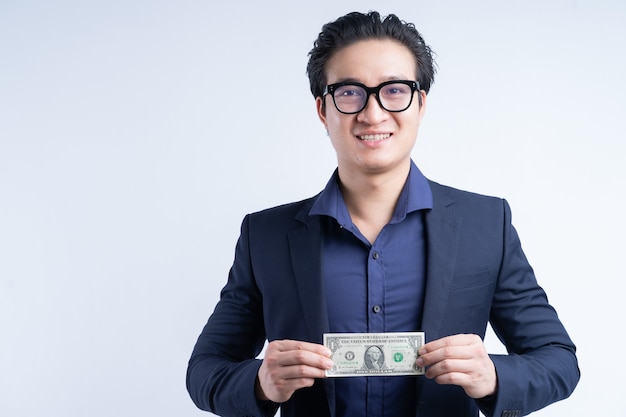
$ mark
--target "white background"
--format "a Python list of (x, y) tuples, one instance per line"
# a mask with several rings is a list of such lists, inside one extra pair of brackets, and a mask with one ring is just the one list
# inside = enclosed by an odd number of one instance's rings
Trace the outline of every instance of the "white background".
[[(413, 157), (424, 173), (435, 181), (509, 199), (525, 251), (578, 348), (582, 380), (571, 398), (535, 414), (543, 416), (601, 416), (623, 414), (623, 271), (625, 223), (623, 125), (626, 112), (626, 2), (601, 0), (505, 1), (248, 1), (32, 1), (0, 0), (0, 417), (202, 416), (185, 393), (185, 370), (190, 352), (226, 281), (242, 217), (249, 212), (314, 195), (324, 186), (335, 165), (334, 153), (316, 116), (305, 73), (307, 54), (322, 24), (350, 11), (376, 9), (415, 23), (437, 54), (439, 70)], [(490, 351), (503, 351), (495, 339), (489, 338)]]

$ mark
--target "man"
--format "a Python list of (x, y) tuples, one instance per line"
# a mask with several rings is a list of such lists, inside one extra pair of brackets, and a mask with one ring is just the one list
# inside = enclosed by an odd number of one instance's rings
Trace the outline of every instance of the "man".
[[(579, 378), (575, 348), (532, 273), (512, 224), (510, 210), (506, 201), (456, 190), (427, 180), (409, 158), (426, 108), (426, 96), (434, 77), (432, 54), (415, 28), (392, 15), (382, 19), (377, 12), (348, 14), (324, 26), (310, 54), (308, 73), (318, 113), (337, 155), (338, 167), (325, 189), (313, 198), (249, 215), (244, 219), (231, 272), (221, 298), (197, 342), (188, 367), (187, 388), (198, 407), (225, 416), (270, 416), (281, 408), (281, 416), (438, 416), (477, 416), (480, 409), (487, 416), (522, 416), (570, 395)], [(321, 344), (324, 332), (368, 333), (424, 331), (427, 343), (420, 349), (417, 365), (427, 367), (426, 376), (325, 378), (325, 370), (333, 368), (329, 350)], [(510, 355), (488, 355), (482, 342), (488, 321), (506, 346)], [(269, 342), (263, 360), (255, 359), (267, 338)]]
[(365, 352), (364, 357), (364, 362), (363, 369), (374, 369), (376, 370), (385, 369), (384, 355), (380, 347), (374, 345), (368, 347)]

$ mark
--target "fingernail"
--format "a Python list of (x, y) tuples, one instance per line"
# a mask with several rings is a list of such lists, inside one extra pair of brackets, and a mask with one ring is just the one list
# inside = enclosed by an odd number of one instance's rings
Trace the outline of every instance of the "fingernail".
[(418, 366), (422, 366), (424, 365), (424, 361), (423, 358), (419, 357), (418, 357), (416, 361), (416, 363)]
[(327, 369), (331, 369), (335, 366), (334, 365), (333, 361), (329, 359), (329, 360), (326, 361), (326, 367)]

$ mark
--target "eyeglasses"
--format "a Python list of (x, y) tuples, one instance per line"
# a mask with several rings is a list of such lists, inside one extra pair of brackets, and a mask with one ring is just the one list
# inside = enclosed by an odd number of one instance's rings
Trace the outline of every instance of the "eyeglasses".
[(419, 90), (419, 83), (415, 81), (403, 80), (394, 80), (384, 82), (376, 87), (368, 87), (363, 84), (355, 82), (343, 82), (327, 85), (324, 91), (324, 95), (330, 94), (338, 111), (345, 114), (353, 114), (361, 112), (366, 106), (370, 95), (374, 94), (379, 105), (385, 110), (391, 112), (402, 112), (409, 108), (412, 102), (415, 91)]

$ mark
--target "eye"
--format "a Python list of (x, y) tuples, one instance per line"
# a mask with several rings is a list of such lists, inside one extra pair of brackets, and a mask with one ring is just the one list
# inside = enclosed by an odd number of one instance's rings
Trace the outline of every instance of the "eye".
[(340, 87), (335, 90), (335, 97), (355, 98), (363, 96), (363, 89), (357, 86), (351, 85), (346, 85)]
[(404, 84), (403, 84), (397, 83), (399, 84), (391, 84), (384, 87), (382, 93), (389, 96), (394, 95), (399, 95), (406, 94), (410, 93), (410, 87)]

